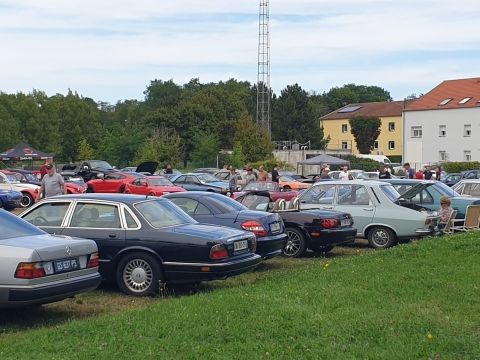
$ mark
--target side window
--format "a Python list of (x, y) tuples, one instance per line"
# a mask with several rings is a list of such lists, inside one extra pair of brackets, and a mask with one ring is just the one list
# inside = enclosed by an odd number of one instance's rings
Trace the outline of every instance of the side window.
[(187, 183), (192, 184), (199, 184), (200, 182), (196, 177), (192, 176), (187, 176)]
[(118, 209), (117, 206), (113, 205), (89, 203), (78, 203), (73, 214), (70, 226), (73, 227), (100, 228), (121, 228)]
[(461, 185), (454, 190), (461, 195), (463, 195), (464, 190), (465, 186), (465, 184), (463, 184)]
[(423, 190), (421, 194), (422, 198), (422, 204), (433, 204), (434, 202), (434, 200), (432, 196), (428, 191), (424, 190)]
[(475, 172), (471, 172), (467, 174), (466, 177), (468, 179), (474, 179), (476, 178), (476, 174)]
[(190, 215), (193, 215), (197, 206), (198, 202), (194, 200), (185, 198), (170, 198), (169, 200), (173, 202), (175, 204), (186, 213)]
[(312, 204), (327, 204), (325, 205), (333, 204), (333, 201), (335, 193), (335, 185), (322, 185), (318, 186), (314, 186), (305, 192), (301, 197), (301, 202)]
[(127, 226), (127, 228), (131, 229), (134, 228), (138, 228), (139, 226), (133, 217), (128, 210), (124, 210), (125, 217)]
[(338, 202), (339, 205), (370, 205), (370, 197), (367, 190), (366, 186), (356, 185), (339, 185)]
[(197, 203), (197, 206), (195, 210), (195, 215), (211, 215), (211, 213), (209, 209), (202, 204), (201, 203)]
[(52, 226), (57, 227), (61, 226), (64, 217), (70, 204), (71, 203), (48, 203), (40, 206), (35, 209), (25, 216), (24, 219), (34, 225), (39, 226)]
[(182, 184), (186, 183), (186, 178), (185, 176), (181, 176), (174, 182), (178, 183), (182, 183)]

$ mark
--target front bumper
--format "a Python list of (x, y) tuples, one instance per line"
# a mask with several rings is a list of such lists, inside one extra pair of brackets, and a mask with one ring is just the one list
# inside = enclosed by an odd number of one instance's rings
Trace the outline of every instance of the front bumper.
[(256, 253), (260, 255), (264, 259), (268, 259), (277, 256), (281, 255), (286, 243), (287, 239), (287, 235), (283, 232), (282, 234), (264, 237), (257, 238), (257, 246)]
[(334, 246), (344, 244), (354, 244), (357, 232), (356, 228), (349, 227), (348, 228), (332, 229), (327, 229), (317, 230), (313, 228), (308, 229), (309, 243), (309, 248), (314, 249), (320, 249), (324, 247), (330, 246)]

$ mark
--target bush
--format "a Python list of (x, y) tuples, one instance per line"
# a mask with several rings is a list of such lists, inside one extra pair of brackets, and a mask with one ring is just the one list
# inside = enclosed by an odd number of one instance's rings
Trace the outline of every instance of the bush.
[(350, 169), (357, 169), (367, 171), (376, 171), (380, 168), (380, 163), (376, 161), (369, 159), (362, 158), (358, 158), (354, 156), (349, 156), (347, 160), (350, 161)]
[(459, 173), (459, 172), (467, 170), (480, 169), (480, 162), (476, 161), (472, 161), (474, 162), (451, 162), (443, 164), (442, 168), (448, 173)]

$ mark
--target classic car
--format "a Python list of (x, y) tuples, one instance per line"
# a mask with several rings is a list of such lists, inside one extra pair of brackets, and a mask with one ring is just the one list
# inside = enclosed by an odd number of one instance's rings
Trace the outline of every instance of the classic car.
[(241, 196), (248, 192), (255, 191), (265, 191), (269, 193), (273, 201), (275, 201), (278, 199), (283, 199), (287, 201), (297, 196), (298, 192), (294, 190), (285, 190), (280, 187), (278, 183), (269, 181), (264, 182), (254, 181), (256, 182), (251, 182), (244, 187), (241, 192), (234, 192), (232, 196), (235, 200), (236, 199)]
[(67, 193), (72, 194), (77, 194), (86, 192), (87, 188), (87, 186), (82, 177), (81, 177), (73, 171), (63, 171), (59, 173), (63, 178), (66, 184), (67, 188)]
[(436, 214), (425, 211), (417, 211), (398, 204), (400, 195), (391, 184), (382, 181), (360, 180), (352, 180), (350, 181), (332, 181), (315, 184), (299, 196), (300, 208), (305, 209), (317, 208), (347, 212), (352, 215), (357, 231), (357, 236), (367, 238), (370, 245), (375, 248), (386, 248), (394, 245), (400, 240), (433, 234), (434, 223), (438, 218)]
[(21, 182), (33, 184), (38, 185), (40, 185), (41, 181), (41, 180), (36, 174), (34, 171), (27, 170), (21, 169), (9, 168), (5, 170), (18, 174), (17, 176), (17, 180)]
[(297, 180), (292, 177), (285, 175), (281, 175), (279, 179), (279, 186), (286, 191), (291, 190), (293, 190), (292, 189), (297, 191), (310, 188), (311, 187), (311, 183), (302, 182)]
[(16, 191), (12, 190), (6, 190), (0, 189), (0, 209), (4, 209), (9, 211), (19, 207), (21, 206), (21, 201), (23, 196), (21, 192)]
[(77, 174), (83, 178), (85, 182), (88, 182), (89, 180), (96, 179), (99, 173), (112, 172), (119, 171), (107, 162), (102, 160), (87, 160), (82, 162), (78, 168), (75, 166), (67, 165), (61, 170), (77, 170)]
[[(353, 243), (355, 239), (356, 229), (352, 227), (353, 223), (352, 217), (347, 213), (328, 210), (299, 210), (298, 206), (292, 206), (288, 209), (281, 208), (280, 204), (287, 204), (284, 199), (273, 200), (269, 192), (263, 191), (250, 191), (236, 199), (249, 209), (265, 211), (276, 213), (283, 219), (287, 235), (287, 240), (283, 252), (286, 257), (301, 257), (309, 248), (315, 252), (325, 253), (333, 249), (334, 245)], [(292, 205), (298, 201), (292, 201)]]
[(480, 204), (480, 198), (470, 197), (466, 198), (457, 193), (454, 188), (450, 188), (442, 182), (430, 180), (396, 179), (391, 179), (387, 180), (383, 180), (393, 185), (397, 192), (401, 195), (400, 204), (417, 210), (421, 209), (425, 209), (429, 211), (437, 211), (441, 208), (440, 200), (442, 196), (450, 196), (452, 208), (457, 211), (456, 219), (461, 219), (465, 218), (466, 210), (467, 206)]
[(186, 190), (180, 186), (176, 186), (170, 181), (166, 178), (162, 176), (149, 176), (142, 178), (138, 178), (125, 184), (124, 192), (126, 193), (143, 195), (156, 196), (161, 196), (165, 194), (180, 192), (186, 192)]
[(25, 306), (29, 305), (49, 303), (61, 300), (79, 293), (95, 289), (101, 281), (101, 277), (98, 271), (99, 260), (97, 247), (94, 241), (76, 238), (50, 235), (18, 217), (0, 209), (0, 273), (0, 308)]
[(50, 233), (72, 236), (80, 236), (95, 240), (98, 246), (100, 259), (100, 272), (105, 278), (115, 281), (120, 289), (127, 294), (140, 296), (157, 293), (163, 283), (194, 283), (217, 279), (222, 279), (251, 270), (260, 263), (261, 257), (255, 254), (256, 239), (252, 233), (225, 227), (199, 224), (169, 200), (156, 197), (126, 194), (85, 194), (81, 195), (66, 195), (48, 198), (38, 203), (20, 215), (24, 219)]
[(225, 195), (230, 194), (229, 187), (229, 183), (219, 180), (212, 175), (207, 173), (189, 173), (185, 174), (180, 174), (173, 177), (169, 180), (174, 184), (180, 186), (184, 188), (189, 191), (206, 191), (211, 192), (220, 193)]
[(448, 186), (451, 187), (457, 183), (461, 180), (462, 176), (460, 173), (449, 173), (444, 177), (440, 180)]
[(278, 214), (267, 214), (264, 212), (250, 210), (238, 202), (226, 196), (204, 192), (199, 192), (190, 191), (181, 193), (173, 193), (163, 196), (173, 202), (189, 215), (199, 222), (231, 227), (253, 232), (257, 239), (257, 246), (256, 253), (265, 259), (280, 255), (285, 244), (286, 237), (282, 220)]
[(12, 172), (3, 169), (0, 173), (0, 190), (10, 190), (17, 191), (22, 193), (22, 198), (20, 206), (26, 208), (32, 205), (37, 197), (40, 187), (37, 185), (26, 183), (21, 183), (18, 179), (16, 174)]
[(144, 175), (132, 172), (125, 173), (118, 171), (100, 172), (97, 174), (97, 178), (87, 181), (87, 188), (86, 193), (123, 193), (126, 188), (126, 184), (132, 182), (140, 177), (144, 177)]
[(463, 179), (480, 179), (480, 170), (476, 169), (478, 170), (469, 170), (463, 171), (461, 172), (462, 178)]
[(462, 179), (451, 188), (462, 197), (475, 197), (479, 198), (480, 196), (480, 179)]

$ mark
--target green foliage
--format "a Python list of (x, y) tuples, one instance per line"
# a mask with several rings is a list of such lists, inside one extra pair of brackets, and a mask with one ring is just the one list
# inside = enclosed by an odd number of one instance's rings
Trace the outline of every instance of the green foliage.
[(78, 153), (77, 160), (82, 160), (93, 159), (94, 157), (94, 151), (93, 149), (88, 142), (87, 139), (84, 138), (79, 141), (78, 146)]
[(236, 142), (233, 148), (233, 152), (229, 159), (231, 165), (238, 169), (242, 169), (246, 163), (245, 160), (245, 155), (243, 152), (242, 144), (240, 142)]
[(374, 147), (374, 144), (381, 132), (380, 128), (381, 124), (381, 120), (377, 117), (360, 116), (356, 116), (348, 120), (351, 127), (351, 132), (355, 139), (357, 148), (361, 154), (369, 154)]
[(286, 170), (290, 171), (297, 170), (292, 165), (286, 162), (273, 158), (269, 158), (264, 160), (255, 162), (250, 164), (252, 167), (257, 169), (261, 166), (265, 166), (263, 167), (269, 172), (271, 172), (274, 168), (276, 164), (278, 164), (280, 169), (282, 170)]
[(367, 171), (375, 171), (379, 170), (380, 164), (380, 163), (371, 159), (368, 159), (358, 158), (354, 156), (349, 156), (347, 160), (350, 161), (350, 169), (355, 169)]
[(480, 169), (480, 162), (476, 161), (471, 161), (473, 162), (449, 162), (442, 165), (443, 170), (444, 170), (448, 173), (459, 173), (462, 171), (476, 169)]
[(134, 161), (135, 165), (145, 161), (158, 161), (160, 168), (169, 163), (173, 166), (179, 163), (181, 158), (181, 140), (175, 130), (162, 128), (154, 130), (149, 138), (147, 138), (143, 146), (136, 152)]
[(255, 123), (251, 117), (245, 112), (236, 123), (234, 128), (233, 135), (234, 142), (240, 144), (242, 148), (242, 151), (245, 157), (245, 162), (254, 162), (272, 157), (273, 144), (269, 136), (262, 127)]
[(217, 135), (213, 133), (209, 133), (201, 131), (194, 137), (195, 146), (194, 150), (192, 154), (192, 160), (195, 167), (201, 167), (216, 166), (216, 159), (218, 154), (220, 150), (219, 139)]

